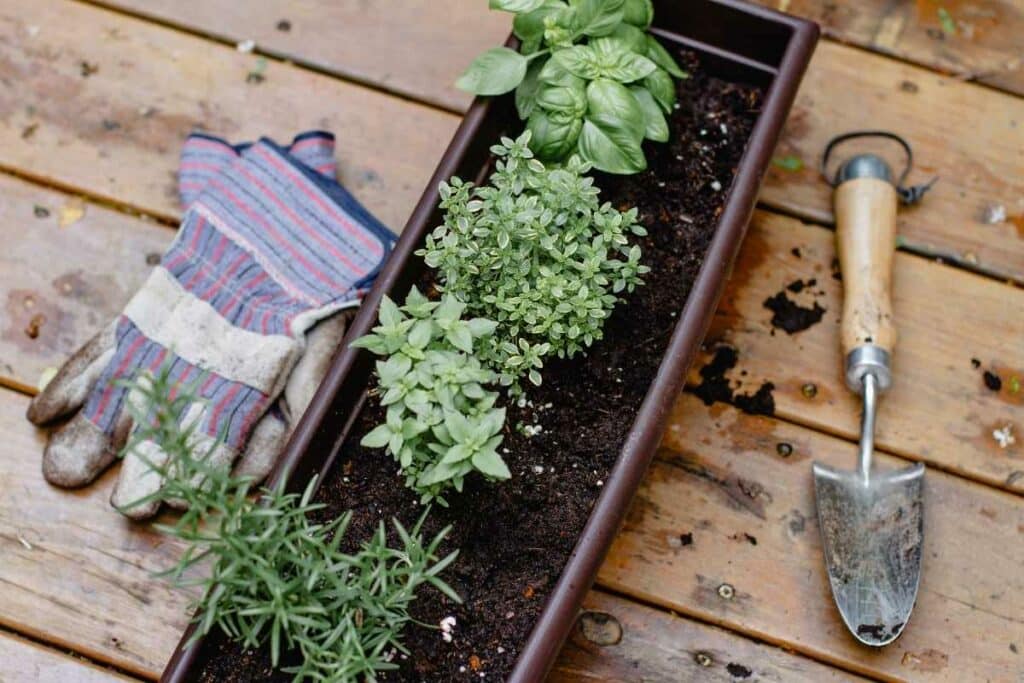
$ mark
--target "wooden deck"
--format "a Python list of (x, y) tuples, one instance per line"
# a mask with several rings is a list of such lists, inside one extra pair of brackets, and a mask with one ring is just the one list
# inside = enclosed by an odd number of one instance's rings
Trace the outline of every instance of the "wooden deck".
[[(1024, 8), (1019, 1), (771, 0), (768, 4), (819, 20), (826, 29), (777, 154), (801, 159), (803, 169), (772, 168), (752, 227), (708, 341), (733, 345), (740, 360), (730, 376), (752, 389), (772, 381), (777, 415), (757, 418), (683, 394), (656, 462), (589, 599), (590, 608), (612, 615), (620, 628), (598, 623), (572, 637), (554, 676), (555, 680), (1024, 681), (1024, 291)], [(38, 467), (44, 437), (22, 417), (37, 381), (119, 310), (171, 238), (178, 211), (174, 173), (180, 142), (197, 125), (235, 139), (321, 127), (338, 132), (343, 181), (387, 224), (402, 226), (469, 101), (450, 84), (477, 52), (504, 39), (509, 23), (480, 0), (31, 0), (0, 0), (0, 434), (0, 682), (155, 680), (185, 627), (188, 597), (149, 575), (168, 563), (178, 549), (108, 507), (112, 475), (77, 493), (47, 486)], [(849, 465), (854, 451), (859, 406), (842, 386), (837, 336), (841, 285), (833, 278), (829, 194), (814, 168), (822, 143), (835, 132), (871, 126), (898, 130), (912, 139), (920, 164), (916, 178), (943, 177), (924, 205), (900, 214), (895, 303), (901, 331), (894, 390), (882, 405), (878, 441), (888, 465), (917, 459), (928, 463), (925, 573), (915, 618), (899, 642), (877, 653), (858, 647), (844, 631), (829, 597), (810, 487), (810, 460)], [(773, 332), (764, 300), (796, 279), (817, 279), (824, 321), (793, 336)], [(992, 431), (1010, 426), (1017, 441), (1001, 448)], [(263, 56), (237, 52), (233, 44), (252, 37)], [(1007, 220), (992, 224), (982, 218), (992, 206), (1004, 206)], [(999, 392), (985, 388), (984, 369), (1003, 378)], [(246, 82), (252, 71), (261, 70), (262, 83)]]

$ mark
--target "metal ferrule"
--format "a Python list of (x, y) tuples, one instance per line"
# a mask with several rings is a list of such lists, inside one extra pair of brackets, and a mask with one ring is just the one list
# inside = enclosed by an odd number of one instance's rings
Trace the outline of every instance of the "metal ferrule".
[(862, 154), (853, 157), (841, 165), (836, 175), (835, 184), (839, 185), (847, 181), (862, 178), (875, 178), (893, 184), (893, 175), (891, 169), (885, 160), (875, 154)]
[(868, 373), (873, 374), (877, 381), (877, 388), (880, 393), (888, 390), (892, 383), (890, 354), (884, 348), (870, 343), (853, 349), (846, 357), (846, 381), (849, 388), (859, 394), (863, 394), (864, 386), (864, 376)]

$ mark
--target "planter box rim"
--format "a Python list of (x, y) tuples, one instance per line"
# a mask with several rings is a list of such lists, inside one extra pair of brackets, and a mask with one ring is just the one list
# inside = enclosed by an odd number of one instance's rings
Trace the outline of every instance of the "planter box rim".
[[(656, 450), (675, 399), (683, 387), (690, 364), (705, 335), (754, 210), (760, 186), (819, 35), (817, 24), (740, 0), (655, 0), (655, 24), (651, 31), (665, 41), (675, 42), (763, 80), (765, 94), (762, 108), (740, 160), (718, 224), (659, 367), (586, 524), (507, 680), (522, 683), (544, 680), (574, 624), (577, 614)], [(325, 378), (287, 445), (269, 484), (287, 483), (289, 488), (303, 488), (311, 475), (327, 473), (365, 400), (365, 390), (357, 396), (342, 396), (346, 380), (360, 365), (361, 351), (349, 348), (349, 342), (371, 329), (382, 294), (402, 289), (404, 267), (432, 226), (438, 203), (436, 188), (483, 147), (488, 148), (495, 140), (478, 140), (498, 114), (496, 100), (477, 98), (467, 112), (406, 225), (388, 263), (367, 296)], [(163, 683), (183, 683), (196, 679), (203, 640), (184, 648), (195, 629), (189, 625), (160, 678)]]

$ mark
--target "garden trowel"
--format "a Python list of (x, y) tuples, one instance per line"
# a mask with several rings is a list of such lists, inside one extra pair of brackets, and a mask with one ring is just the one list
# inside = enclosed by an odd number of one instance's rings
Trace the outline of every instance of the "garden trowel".
[(815, 494), (825, 558), (833, 596), (846, 625), (860, 643), (881, 647), (895, 640), (905, 629), (916, 600), (921, 572), (923, 529), (923, 464), (896, 471), (880, 471), (872, 468), (874, 429), (878, 397), (892, 385), (890, 359), (896, 339), (890, 293), (898, 198), (907, 196), (885, 161), (874, 154), (862, 154), (842, 163), (834, 180), (837, 242), (844, 292), (841, 333), (848, 387), (862, 396), (863, 406), (859, 452), (856, 470), (840, 470), (817, 462), (813, 466)]

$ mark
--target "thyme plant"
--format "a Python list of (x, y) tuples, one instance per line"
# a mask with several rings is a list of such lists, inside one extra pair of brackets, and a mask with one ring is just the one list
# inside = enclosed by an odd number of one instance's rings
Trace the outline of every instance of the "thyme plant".
[(398, 667), (391, 661), (397, 652), (405, 652), (400, 635), (411, 620), (408, 609), (421, 587), (432, 586), (456, 602), (461, 600), (438, 575), (457, 558), (457, 551), (439, 559), (438, 550), (449, 529), (426, 541), (421, 537), (425, 514), (407, 531), (396, 519), (391, 523), (399, 543), (389, 546), (384, 522), (354, 553), (340, 549), (351, 519), (351, 512), (327, 523), (317, 523), (310, 516), (324, 505), (311, 503), (313, 481), (300, 496), (280, 489), (253, 491), (250, 482), (209, 463), (206, 452), (198, 451), (192, 430), (179, 419), (196, 399), (190, 390), (176, 394), (166, 370), (155, 377), (142, 376), (131, 385), (133, 416), (138, 427), (127, 448), (132, 449), (145, 442), (158, 444), (169, 456), (165, 463), (146, 462), (167, 480), (163, 491), (136, 502), (141, 505), (156, 496), (188, 505), (175, 524), (158, 526), (162, 532), (185, 543), (179, 562), (163, 573), (181, 585), (199, 587), (203, 596), (194, 603), (197, 627), (191, 643), (217, 628), (246, 648), (268, 647), (275, 668), (293, 652), (298, 663), (282, 668), (298, 681), (327, 681), (338, 683), (377, 680), (377, 674)]
[(687, 75), (663, 46), (647, 30), (653, 18), (652, 0), (490, 0), (490, 8), (515, 13), (513, 28), (521, 43), (519, 52), (506, 47), (490, 49), (477, 58), (457, 83), (458, 87), (478, 95), (499, 95), (515, 89), (517, 111), (533, 134), (531, 146), (542, 161), (563, 162), (576, 153), (599, 170), (629, 175), (646, 169), (646, 160), (641, 147), (644, 138), (664, 143), (670, 135), (665, 116), (672, 111), (676, 101), (674, 78), (683, 78)]
[(476, 355), (499, 374), (502, 385), (514, 385), (523, 377), (540, 385), (543, 360), (546, 356), (571, 357), (602, 337), (604, 324), (623, 291), (632, 292), (649, 268), (640, 264), (641, 248), (630, 244), (627, 236), (647, 234), (637, 222), (637, 209), (622, 212), (598, 200), (599, 190), (586, 174), (590, 165), (574, 156), (562, 167), (549, 168), (536, 159), (530, 147), (531, 134), (528, 130), (515, 140), (505, 138), (492, 149), (497, 165), (487, 185), (478, 187), (454, 177), (439, 187), (445, 222), (426, 237), (426, 247), (418, 252), (438, 272), (441, 290), (467, 303), (469, 312), (497, 322), (496, 331), (481, 344)]
[(446, 506), (443, 493), (451, 488), (461, 492), (466, 475), (476, 471), (491, 479), (508, 479), (511, 474), (497, 451), (505, 418), (505, 409), (495, 407), (498, 394), (483, 388), (497, 380), (495, 373), (483, 366), (476, 352), (496, 328), (495, 322), (481, 318), (461, 319), (467, 304), (448, 294), (438, 302), (430, 301), (414, 287), (401, 308), (384, 296), (379, 311), (379, 326), (352, 344), (387, 358), (376, 363), (380, 401), (386, 408), (386, 421), (364, 436), (361, 444), (373, 448), (385, 448), (399, 463), (407, 485), (421, 494), (421, 502), (435, 501)]

